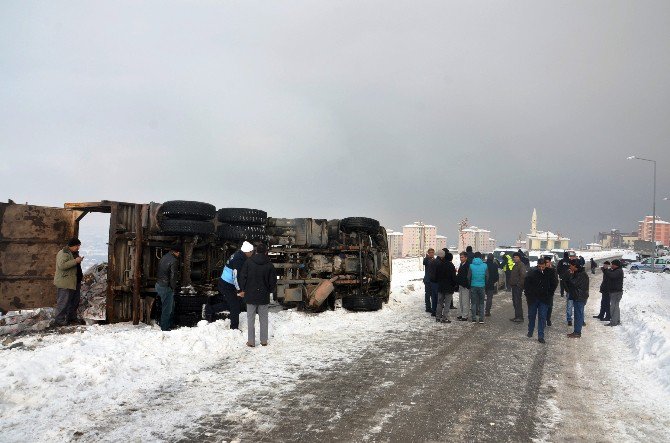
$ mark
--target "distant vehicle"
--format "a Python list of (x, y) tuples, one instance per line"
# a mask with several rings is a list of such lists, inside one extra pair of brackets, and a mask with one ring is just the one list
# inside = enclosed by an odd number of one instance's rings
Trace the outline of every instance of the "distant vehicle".
[[(502, 263), (502, 259), (503, 255), (508, 254), (511, 256), (520, 249), (520, 248), (503, 246), (496, 248), (493, 252), (494, 256), (498, 261)], [(524, 254), (528, 255), (528, 251), (522, 248), (521, 249)]]
[(565, 252), (568, 252), (570, 258), (573, 258), (577, 256), (577, 254), (575, 250), (571, 249), (552, 249), (550, 252), (554, 253), (559, 259), (563, 258)]
[(656, 258), (654, 264), (655, 265), (652, 269), (652, 259), (651, 257), (643, 259), (642, 261), (634, 262), (630, 263), (630, 270), (633, 271), (641, 270), (657, 272), (661, 272), (670, 273), (670, 256)]
[(620, 259), (622, 266), (623, 267), (627, 267), (630, 263), (637, 262), (641, 260), (641, 258), (638, 254), (633, 251), (628, 251), (623, 254), (621, 259)]

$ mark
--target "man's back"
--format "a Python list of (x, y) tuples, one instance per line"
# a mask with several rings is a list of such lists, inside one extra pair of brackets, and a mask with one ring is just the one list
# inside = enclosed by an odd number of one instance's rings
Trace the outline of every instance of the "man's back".
[(175, 289), (176, 284), (177, 264), (177, 259), (173, 253), (169, 253), (164, 255), (159, 262), (157, 272), (157, 283), (165, 287), (169, 287)]

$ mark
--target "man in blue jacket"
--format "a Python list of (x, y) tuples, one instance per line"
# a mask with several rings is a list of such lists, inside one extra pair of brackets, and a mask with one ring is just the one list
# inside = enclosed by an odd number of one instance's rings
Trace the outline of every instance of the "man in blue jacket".
[(251, 243), (245, 241), (239, 250), (234, 253), (228, 260), (224, 268), (220, 279), (218, 279), (217, 286), (219, 293), (224, 297), (225, 303), (221, 303), (212, 305), (209, 304), (205, 305), (205, 318), (210, 322), (214, 321), (214, 314), (225, 309), (226, 303), (230, 313), (230, 329), (239, 329), (239, 316), (241, 309), (241, 302), (244, 294), (239, 285), (238, 280), (238, 274), (247, 259), (253, 255), (254, 248)]
[(485, 289), (487, 281), (489, 277), (489, 273), (487, 265), (482, 261), (480, 252), (475, 252), (473, 260), (468, 269), (468, 279), (470, 283), (470, 294), (472, 322), (477, 322), (477, 315), (479, 319), (479, 323), (484, 323), (484, 315)]

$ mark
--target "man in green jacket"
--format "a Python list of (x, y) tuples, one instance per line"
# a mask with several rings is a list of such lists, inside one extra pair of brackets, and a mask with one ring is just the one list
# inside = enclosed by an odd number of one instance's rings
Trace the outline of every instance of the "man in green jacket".
[(58, 252), (56, 259), (56, 269), (54, 279), (54, 284), (57, 288), (57, 300), (55, 318), (55, 325), (62, 326), (66, 325), (70, 322), (76, 321), (77, 310), (79, 303), (79, 294), (81, 282), (80, 278), (82, 257), (78, 256), (78, 252), (81, 244), (80, 239), (73, 238), (68, 241), (67, 246)]

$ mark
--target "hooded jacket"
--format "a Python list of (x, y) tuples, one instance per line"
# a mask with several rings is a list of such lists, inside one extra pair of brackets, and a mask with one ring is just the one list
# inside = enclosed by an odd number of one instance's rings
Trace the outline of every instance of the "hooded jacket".
[(468, 275), (468, 279), (471, 287), (480, 288), (485, 288), (488, 278), (488, 267), (479, 257), (475, 257), (469, 267)]
[(266, 254), (256, 254), (245, 261), (238, 275), (238, 279), (240, 290), (245, 292), (244, 299), (247, 304), (258, 305), (266, 305), (270, 303), (270, 294), (276, 294), (277, 282), (277, 276), (276, 271)]
[(556, 268), (557, 270), (558, 276), (561, 280), (565, 280), (569, 279), (570, 276), (569, 271), (569, 263), (570, 261), (568, 253), (565, 253), (563, 258), (559, 261)]
[(457, 285), (456, 270), (451, 260), (453, 259), (453, 254), (448, 253), (445, 258), (439, 258), (435, 260), (435, 275), (438, 286), (438, 293), (447, 294), (453, 294)]
[(240, 287), (238, 279), (238, 274), (241, 269), (243, 265), (247, 260), (246, 254), (240, 250), (237, 250), (228, 260), (222, 271), (221, 279), (225, 282), (236, 287), (237, 290), (240, 290)]

